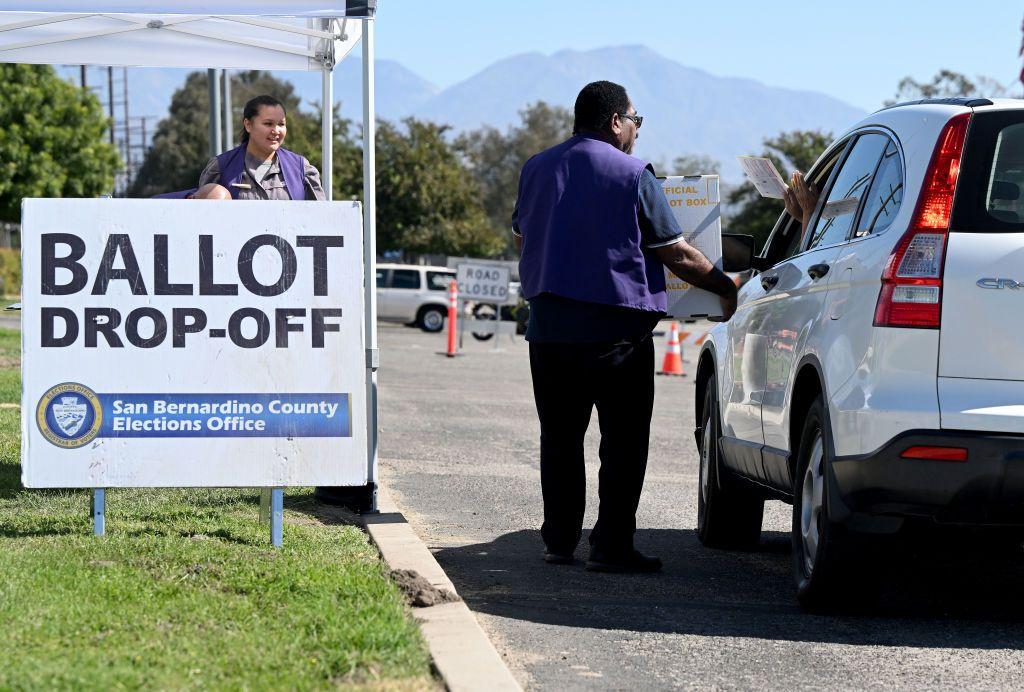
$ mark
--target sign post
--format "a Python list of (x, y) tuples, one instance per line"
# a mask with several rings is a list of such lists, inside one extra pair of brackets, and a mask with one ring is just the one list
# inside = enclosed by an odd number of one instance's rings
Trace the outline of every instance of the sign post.
[(103, 535), (106, 487), (270, 487), (271, 543), (280, 546), (284, 486), (361, 486), (368, 483), (361, 208), (354, 202), (237, 202), (221, 205), (181, 200), (33, 199), (24, 201), (23, 376), (23, 484), (28, 488), (71, 487), (93, 488), (94, 533)]

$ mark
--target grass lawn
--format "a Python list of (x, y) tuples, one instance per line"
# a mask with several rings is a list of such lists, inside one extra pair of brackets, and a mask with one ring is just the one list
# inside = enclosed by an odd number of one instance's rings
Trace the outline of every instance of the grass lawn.
[(88, 491), (27, 491), (20, 485), (20, 410), (3, 406), (20, 398), (20, 333), (0, 329), (0, 689), (101, 688), (311, 689), (350, 686), (392, 690), (436, 688), (424, 643), (386, 569), (363, 532), (312, 500), (310, 491), (290, 490), (286, 495), (284, 548), (270, 549), (268, 528), (258, 522), (259, 490), (108, 490), (106, 538), (92, 537)]

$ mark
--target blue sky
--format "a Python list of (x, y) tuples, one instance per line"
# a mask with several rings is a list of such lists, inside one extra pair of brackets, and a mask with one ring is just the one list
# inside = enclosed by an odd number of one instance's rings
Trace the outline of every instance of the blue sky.
[(565, 48), (583, 50), (613, 45), (643, 44), (679, 62), (719, 75), (751, 78), (770, 85), (824, 92), (866, 110), (874, 110), (894, 94), (899, 80), (908, 75), (925, 82), (943, 67), (971, 76), (986, 75), (1008, 85), (1020, 71), (1019, 49), (1024, 5), (1020, 0), (970, 0), (966, 2), (903, 0), (844, 2), (751, 2), (747, 0), (688, 1), (672, 0), (485, 0), (378, 0), (377, 56), (398, 61), (443, 88), (467, 78), (498, 59), (532, 50), (549, 54)]

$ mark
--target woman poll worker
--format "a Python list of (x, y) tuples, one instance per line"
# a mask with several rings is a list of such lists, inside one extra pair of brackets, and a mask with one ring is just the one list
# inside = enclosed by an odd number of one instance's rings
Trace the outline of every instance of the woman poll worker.
[(306, 158), (282, 147), (287, 131), (285, 107), (280, 101), (269, 95), (260, 95), (248, 101), (243, 109), (243, 126), (240, 145), (211, 159), (201, 174), (198, 187), (193, 196), (194, 199), (286, 200), (326, 200), (319, 172)]

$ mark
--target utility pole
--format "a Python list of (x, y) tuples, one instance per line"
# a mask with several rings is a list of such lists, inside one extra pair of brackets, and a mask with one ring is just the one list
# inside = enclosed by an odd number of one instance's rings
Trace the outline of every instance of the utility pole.
[(115, 125), (114, 102), (113, 67), (109, 65), (107, 69), (108, 75), (108, 110), (110, 121), (110, 130), (109, 137), (111, 145), (115, 145)]
[(210, 155), (212, 158), (218, 155), (222, 152), (221, 127), (221, 108), (220, 91), (218, 81), (218, 71), (215, 69), (208, 69), (209, 107), (209, 133)]
[(126, 171), (125, 182), (126, 189), (133, 177), (132, 172), (131, 133), (129, 111), (128, 86), (128, 68), (123, 66), (123, 94), (124, 128), (125, 168)]
[(227, 69), (223, 69), (223, 113), (224, 149), (228, 149), (232, 148), (234, 143), (233, 124), (233, 111), (231, 81), (230, 73)]
[(87, 80), (87, 69), (86, 65), (80, 65), (80, 75), (81, 87), (84, 93), (88, 91)]

